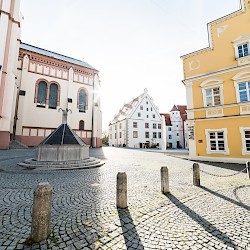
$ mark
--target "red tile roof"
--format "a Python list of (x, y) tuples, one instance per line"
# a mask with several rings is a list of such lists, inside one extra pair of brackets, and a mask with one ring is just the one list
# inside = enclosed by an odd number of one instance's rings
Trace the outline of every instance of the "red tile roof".
[(165, 122), (166, 126), (172, 126), (170, 118), (170, 114), (166, 113), (160, 113), (161, 117), (163, 115), (165, 118)]

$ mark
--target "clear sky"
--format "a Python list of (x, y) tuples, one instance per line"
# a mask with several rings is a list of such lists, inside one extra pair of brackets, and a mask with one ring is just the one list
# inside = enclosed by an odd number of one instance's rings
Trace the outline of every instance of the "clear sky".
[(185, 88), (181, 81), (183, 79), (182, 64), (180, 56), (208, 46), (207, 23), (236, 10), (240, 8), (240, 0), (22, 0), (21, 10), (24, 16), (21, 39), (26, 43), (85, 61), (100, 71), (102, 92), (103, 130), (107, 128), (109, 123), (125, 102), (129, 102), (133, 98), (139, 96), (146, 87), (161, 112), (167, 114), (174, 104), (186, 105)]

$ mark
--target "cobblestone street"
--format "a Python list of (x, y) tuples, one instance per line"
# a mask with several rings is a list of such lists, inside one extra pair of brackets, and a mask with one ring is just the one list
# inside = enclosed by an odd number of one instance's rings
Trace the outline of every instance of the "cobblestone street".
[[(0, 250), (7, 249), (129, 249), (250, 249), (250, 181), (247, 177), (245, 172), (227, 177), (216, 177), (201, 172), (201, 187), (193, 187), (192, 162), (184, 159), (173, 157), (163, 153), (121, 148), (105, 147), (101, 149), (90, 149), (90, 155), (101, 159), (106, 162), (102, 167), (93, 169), (73, 170), (25, 170), (15, 164), (27, 158), (34, 157), (34, 149), (0, 151)], [(53, 187), (53, 200), (51, 224), (51, 234), (48, 240), (31, 246), (24, 245), (25, 240), (29, 237), (31, 228), (31, 213), (34, 188), (41, 182), (49, 182)], [(128, 179), (128, 209), (116, 209), (116, 177), (118, 172), (126, 172)], [(200, 169), (210, 173), (220, 175), (231, 175), (245, 168), (245, 165), (204, 163), (200, 163)], [(160, 166), (168, 166), (170, 178), (170, 195), (163, 195), (160, 191)]]

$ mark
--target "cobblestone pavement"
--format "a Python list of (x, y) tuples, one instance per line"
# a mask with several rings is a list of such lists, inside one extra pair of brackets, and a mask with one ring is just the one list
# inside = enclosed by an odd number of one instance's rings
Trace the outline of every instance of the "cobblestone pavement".
[[(192, 166), (193, 162), (177, 158), (158, 152), (148, 152), (131, 149), (105, 147), (101, 149), (91, 149), (91, 156), (99, 157), (107, 163), (103, 166), (95, 169), (75, 170), (24, 170), (16, 165), (16, 163), (34, 156), (34, 149), (0, 151), (0, 249), (132, 249), (250, 249), (250, 182), (246, 177), (246, 173), (242, 173), (229, 177), (217, 177), (201, 173), (201, 187), (192, 186)], [(37, 184), (47, 181), (53, 186), (53, 204), (52, 209), (51, 232), (49, 239), (38, 244), (27, 246), (24, 241), (30, 236), (31, 214), (33, 192)], [(128, 209), (117, 209), (115, 201), (116, 197), (116, 177), (118, 172), (126, 172), (128, 177)], [(214, 165), (200, 163), (200, 168), (212, 174), (227, 175), (235, 173), (245, 167), (244, 165), (234, 165), (235, 169), (226, 164)], [(160, 191), (160, 166), (168, 166), (170, 177), (170, 195), (163, 195)]]

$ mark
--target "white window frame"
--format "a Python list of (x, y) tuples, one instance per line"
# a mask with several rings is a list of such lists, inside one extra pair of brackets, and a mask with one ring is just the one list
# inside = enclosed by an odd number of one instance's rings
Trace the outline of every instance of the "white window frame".
[[(230, 153), (230, 151), (228, 147), (228, 143), (227, 128), (220, 128), (216, 129), (205, 129), (206, 141), (206, 153), (209, 154), (220, 154), (229, 155)], [(224, 150), (211, 150), (210, 147), (210, 132), (223, 132), (224, 140)]]
[[(243, 104), (248, 102), (240, 102), (240, 98), (239, 89), (238, 85), (241, 83), (248, 82), (250, 81), (250, 71), (245, 71), (241, 72), (236, 75), (232, 78), (234, 80), (234, 84), (236, 96), (237, 103), (241, 103)], [(250, 100), (250, 98), (249, 100), (248, 103)]]
[(133, 122), (133, 128), (137, 128), (138, 127), (138, 123), (137, 122)]
[(138, 138), (138, 131), (133, 131), (133, 138)]
[[(238, 62), (238, 66), (243, 65), (249, 64), (250, 60), (250, 34), (244, 34), (238, 37), (234, 40), (232, 42), (234, 47), (235, 53), (235, 57)], [(244, 57), (239, 57), (238, 47), (244, 44), (248, 44), (248, 55), (242, 56)]]
[[(203, 101), (204, 107), (208, 108), (220, 106), (224, 104), (223, 93), (223, 80), (214, 78), (215, 79), (208, 79), (204, 81), (200, 84), (201, 89), (202, 87)], [(218, 105), (214, 105), (214, 97), (213, 100), (213, 105), (211, 106), (207, 106), (206, 90), (210, 89), (214, 89), (215, 88), (219, 88), (220, 100), (220, 104)]]
[(240, 127), (239, 129), (240, 131), (242, 143), (242, 155), (250, 155), (250, 151), (247, 151), (246, 144), (245, 131), (250, 131), (250, 127)]

